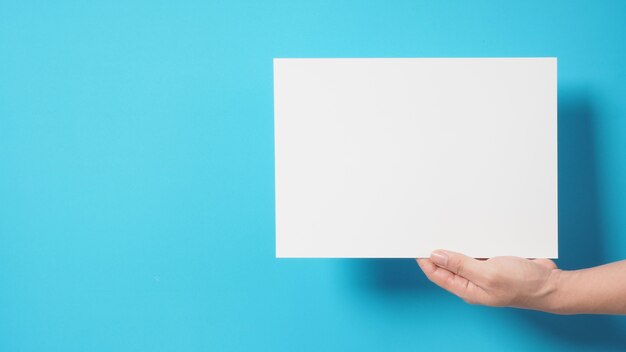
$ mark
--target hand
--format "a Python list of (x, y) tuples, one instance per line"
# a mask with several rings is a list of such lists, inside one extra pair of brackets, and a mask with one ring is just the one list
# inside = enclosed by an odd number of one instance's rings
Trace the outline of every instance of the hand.
[(461, 298), (468, 303), (492, 306), (507, 306), (547, 311), (551, 311), (554, 304), (559, 276), (561, 272), (553, 261), (546, 259), (536, 259), (532, 260), (516, 257), (496, 257), (485, 260), (477, 260), (459, 253), (441, 250), (435, 250), (428, 259), (417, 259), (418, 264), (430, 281)]

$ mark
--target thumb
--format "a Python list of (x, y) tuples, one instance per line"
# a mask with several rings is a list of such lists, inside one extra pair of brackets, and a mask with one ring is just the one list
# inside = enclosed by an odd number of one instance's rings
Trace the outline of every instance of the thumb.
[(482, 262), (475, 259), (459, 253), (445, 250), (436, 250), (431, 253), (430, 260), (438, 266), (468, 279), (468, 280), (473, 281), (480, 276)]
[(549, 259), (539, 258), (535, 259), (533, 259), (533, 261), (549, 269), (557, 269), (557, 266), (555, 262)]

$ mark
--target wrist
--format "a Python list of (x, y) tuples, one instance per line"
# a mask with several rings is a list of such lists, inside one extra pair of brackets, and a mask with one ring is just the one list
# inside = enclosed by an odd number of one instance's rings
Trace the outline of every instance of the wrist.
[(544, 311), (557, 314), (568, 314), (567, 284), (574, 272), (570, 271), (566, 271), (558, 269), (553, 269), (546, 283), (545, 295), (541, 301), (541, 307), (538, 307), (538, 310)]

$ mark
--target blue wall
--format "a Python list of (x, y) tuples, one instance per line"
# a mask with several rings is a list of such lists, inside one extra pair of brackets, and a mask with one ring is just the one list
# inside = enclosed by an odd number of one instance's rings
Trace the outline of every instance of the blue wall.
[(0, 351), (33, 351), (338, 350), (372, 351), (419, 348), (505, 350), (551, 349), (617, 350), (626, 348), (626, 318), (595, 316), (553, 316), (536, 312), (469, 306), (426, 281), (412, 260), (278, 260), (274, 258), (272, 57), (399, 57), (558, 56), (559, 63), (560, 266), (571, 269), (626, 258), (626, 2), (622, 1), (385, 1), (223, 1), (0, 1)]

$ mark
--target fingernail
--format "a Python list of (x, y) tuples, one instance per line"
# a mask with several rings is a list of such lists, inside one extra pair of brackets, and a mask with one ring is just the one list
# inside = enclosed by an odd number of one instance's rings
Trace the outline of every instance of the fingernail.
[(448, 256), (445, 252), (440, 250), (437, 250), (432, 252), (430, 258), (436, 265), (445, 267), (447, 264), (448, 260)]

